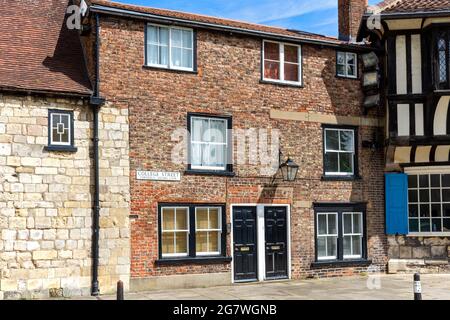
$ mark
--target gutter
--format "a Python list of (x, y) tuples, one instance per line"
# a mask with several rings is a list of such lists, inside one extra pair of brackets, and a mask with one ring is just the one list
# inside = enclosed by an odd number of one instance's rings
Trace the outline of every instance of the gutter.
[(88, 98), (93, 94), (91, 93), (83, 93), (59, 91), (49, 90), (30, 89), (18, 87), (8, 86), (1, 86), (0, 84), (0, 91), (7, 92), (15, 93), (34, 94), (38, 94), (59, 96), (71, 98)]
[(93, 143), (94, 177), (95, 183), (94, 181), (93, 214), (92, 237), (92, 273), (91, 296), (98, 296), (100, 293), (98, 277), (99, 261), (99, 235), (100, 227), (99, 223), (100, 219), (100, 197), (99, 168), (99, 111), (105, 100), (100, 97), (100, 69), (99, 65), (100, 61), (99, 57), (100, 43), (100, 37), (99, 32), (100, 28), (99, 17), (97, 13), (95, 16), (95, 30), (96, 34), (94, 58), (95, 58), (96, 64), (94, 93), (90, 100), (90, 104), (93, 108)]
[(267, 39), (288, 41), (298, 43), (327, 46), (335, 48), (343, 48), (358, 49), (362, 51), (369, 50), (371, 49), (361, 45), (346, 43), (337, 43), (333, 41), (312, 39), (300, 37), (296, 37), (278, 34), (276, 33), (252, 30), (210, 23), (193, 21), (185, 19), (169, 17), (135, 11), (110, 7), (102, 5), (92, 4), (89, 10), (94, 13), (100, 13), (129, 18), (135, 18), (157, 23), (172, 24), (189, 27), (209, 29), (212, 30), (230, 32), (252, 36), (263, 37)]
[[(378, 14), (382, 17), (380, 18), (398, 19), (419, 18), (437, 17), (441, 17), (450, 16), (450, 10), (440, 10), (438, 11), (428, 11), (406, 12), (400, 12), (384, 13)], [(366, 19), (373, 15), (370, 13), (366, 13), (363, 17), (363, 19)]]

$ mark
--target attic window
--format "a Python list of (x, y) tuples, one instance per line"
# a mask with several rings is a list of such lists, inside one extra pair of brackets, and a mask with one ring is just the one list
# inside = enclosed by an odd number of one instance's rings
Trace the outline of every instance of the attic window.
[(58, 110), (49, 110), (48, 119), (48, 145), (45, 150), (52, 151), (63, 151), (74, 152), (77, 150), (74, 145), (74, 124), (73, 113), (72, 111)]
[(268, 41), (263, 41), (263, 81), (277, 82), (296, 85), (300, 86), (302, 81), (301, 76), (301, 47), (297, 45)]

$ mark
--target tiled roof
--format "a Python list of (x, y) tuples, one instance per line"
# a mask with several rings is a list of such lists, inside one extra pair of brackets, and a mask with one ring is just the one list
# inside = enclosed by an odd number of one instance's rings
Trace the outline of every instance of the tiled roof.
[(87, 76), (78, 31), (66, 29), (65, 13), (69, 0), (47, 0), (43, 1), (29, 0), (0, 0), (0, 21), (1, 26), (0, 39), (0, 89), (53, 92), (57, 93), (90, 95), (91, 91), (91, 86)]
[(408, 12), (412, 13), (417, 12), (428, 12), (444, 10), (450, 10), (450, 0), (387, 0), (378, 4), (382, 11), (382, 13), (403, 13)]
[(150, 14), (168, 18), (181, 19), (193, 22), (210, 24), (220, 26), (229, 27), (251, 31), (270, 33), (281, 36), (285, 36), (299, 39), (314, 40), (330, 42), (337, 44), (347, 44), (347, 42), (341, 41), (336, 38), (312, 33), (297, 31), (281, 28), (262, 25), (239, 21), (235, 20), (225, 19), (209, 16), (162, 9), (118, 3), (106, 0), (92, 0), (90, 4), (104, 6), (112, 8), (120, 9), (142, 13)]

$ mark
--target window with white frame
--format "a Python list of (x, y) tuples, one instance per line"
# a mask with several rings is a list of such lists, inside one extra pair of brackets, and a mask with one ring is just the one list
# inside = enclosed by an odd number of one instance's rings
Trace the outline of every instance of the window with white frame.
[(198, 256), (216, 255), (220, 255), (221, 247), (221, 235), (222, 231), (221, 220), (222, 215), (220, 207), (197, 207), (195, 212), (196, 226), (196, 252)]
[(188, 247), (189, 225), (189, 208), (183, 207), (163, 207), (161, 213), (161, 242), (162, 257), (179, 257), (188, 256)]
[(302, 81), (301, 76), (302, 71), (301, 68), (301, 46), (297, 45), (268, 41), (263, 41), (263, 80), (287, 83), (298, 85), (301, 85)]
[(171, 27), (148, 24), (147, 26), (146, 39), (146, 64), (150, 66), (189, 71), (194, 70), (194, 33), (192, 29), (189, 29), (177, 27)]
[(73, 131), (74, 133), (73, 122), (73, 112), (69, 111), (57, 110), (49, 110), (49, 120), (48, 147), (54, 147), (58, 148), (73, 147), (74, 142)]
[(228, 140), (229, 118), (209, 117), (192, 115), (189, 117), (190, 125), (190, 169), (199, 170), (226, 171), (228, 166), (229, 152)]
[(365, 210), (364, 204), (317, 204), (315, 207), (316, 231), (316, 258), (317, 262), (350, 261), (366, 261), (367, 255), (364, 214)]
[(408, 174), (408, 196), (409, 218), (409, 233), (446, 233), (450, 232), (450, 174)]
[(337, 250), (338, 230), (338, 226), (337, 213), (317, 213), (317, 254), (318, 260), (337, 260)]
[(356, 174), (355, 166), (356, 162), (355, 141), (355, 129), (325, 128), (324, 131), (324, 171), (326, 176), (352, 176)]
[(344, 259), (357, 259), (362, 257), (363, 235), (363, 217), (362, 213), (354, 212), (343, 212), (343, 248), (344, 252), (343, 255)]
[(341, 77), (353, 78), (357, 78), (357, 68), (358, 60), (357, 55), (356, 53), (346, 52), (337, 52), (337, 75)]

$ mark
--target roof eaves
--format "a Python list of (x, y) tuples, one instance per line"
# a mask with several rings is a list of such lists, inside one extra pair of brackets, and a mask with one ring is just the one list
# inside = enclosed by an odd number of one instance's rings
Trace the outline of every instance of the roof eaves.
[(338, 40), (334, 41), (328, 40), (306, 38), (301, 36), (296, 37), (275, 33), (228, 26), (224, 25), (190, 20), (172, 17), (163, 16), (150, 13), (146, 13), (137, 11), (111, 7), (97, 4), (92, 4), (90, 8), (90, 12), (108, 14), (142, 19), (155, 22), (174, 23), (187, 26), (200, 27), (216, 30), (234, 32), (242, 34), (264, 37), (275, 39), (287, 40), (297, 42), (343, 48), (348, 48), (364, 50), (369, 48), (361, 44), (339, 43)]
[(15, 93), (36, 94), (51, 95), (69, 97), (87, 98), (91, 96), (93, 92), (91, 91), (81, 92), (57, 90), (48, 90), (42, 89), (30, 88), (15, 86), (10, 86), (0, 85), (0, 93), (5, 92)]

